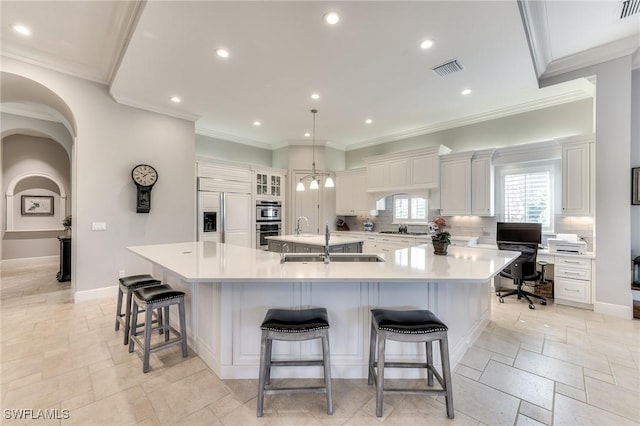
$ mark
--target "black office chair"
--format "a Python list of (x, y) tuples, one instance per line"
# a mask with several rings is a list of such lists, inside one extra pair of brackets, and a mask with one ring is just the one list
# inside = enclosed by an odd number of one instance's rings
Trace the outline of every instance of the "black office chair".
[(505, 303), (503, 298), (516, 294), (518, 299), (525, 298), (529, 303), (529, 309), (535, 309), (535, 306), (530, 298), (531, 297), (539, 299), (541, 305), (546, 305), (548, 301), (543, 297), (523, 290), (522, 286), (527, 282), (539, 282), (544, 277), (537, 271), (536, 264), (538, 245), (537, 243), (513, 242), (498, 242), (497, 245), (500, 250), (518, 251), (522, 254), (498, 275), (514, 280), (513, 281), (517, 288), (516, 289), (504, 291), (503, 289), (496, 290), (496, 295), (499, 297), (500, 303)]

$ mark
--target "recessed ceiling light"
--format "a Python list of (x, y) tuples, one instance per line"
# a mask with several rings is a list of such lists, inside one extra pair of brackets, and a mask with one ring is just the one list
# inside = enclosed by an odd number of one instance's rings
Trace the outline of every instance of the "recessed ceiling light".
[(261, 122), (259, 121), (254, 121), (253, 124), (255, 126), (260, 126), (261, 124)]
[(30, 36), (31, 34), (31, 30), (27, 27), (23, 25), (17, 24), (13, 25), (12, 26), (13, 30), (18, 33), (26, 36)]
[(220, 57), (224, 58), (228, 58), (229, 57), (229, 53), (226, 49), (222, 48), (220, 48), (216, 50), (216, 54)]
[(472, 92), (471, 89), (465, 89), (461, 91), (461, 94), (464, 95), (468, 95)]
[(340, 19), (340, 16), (335, 12), (327, 12), (323, 17), (324, 21), (328, 24), (330, 25), (334, 25), (338, 23)]
[(305, 137), (310, 137), (311, 135), (311, 134), (307, 132), (307, 133), (304, 134)]
[(320, 98), (320, 95), (318, 93), (314, 93), (311, 95), (311, 99), (312, 99), (316, 100)]
[(428, 39), (421, 42), (420, 47), (423, 49), (428, 49), (432, 47), (433, 45), (433, 41)]
[(171, 96), (171, 101), (175, 103), (180, 103), (182, 99), (177, 96), (173, 96), (172, 98)]
[(365, 122), (367, 124), (372, 124), (373, 122), (373, 120), (371, 119), (366, 119)]

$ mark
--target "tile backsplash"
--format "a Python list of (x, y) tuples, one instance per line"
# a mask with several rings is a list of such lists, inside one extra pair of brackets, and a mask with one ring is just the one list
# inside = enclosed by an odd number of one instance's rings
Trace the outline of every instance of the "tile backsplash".
[[(469, 216), (444, 217), (447, 221), (447, 229), (452, 235), (478, 237), (478, 244), (495, 244), (496, 238), (496, 225), (499, 220), (497, 216), (491, 217)], [(577, 234), (579, 238), (586, 242), (588, 251), (594, 251), (594, 222), (592, 217), (581, 217), (577, 216), (569, 217), (561, 215), (555, 215), (555, 233), (564, 233)], [(398, 224), (393, 224), (392, 215), (392, 197), (387, 197), (385, 201), (386, 209), (378, 211), (378, 216), (341, 216), (352, 231), (364, 231), (364, 221), (369, 217), (374, 224), (374, 231), (398, 231)], [(427, 227), (423, 225), (408, 225), (408, 232), (427, 232)], [(428, 215), (430, 219), (440, 214), (439, 210), (430, 209)], [(543, 234), (543, 245), (547, 246), (547, 238), (556, 236)]]

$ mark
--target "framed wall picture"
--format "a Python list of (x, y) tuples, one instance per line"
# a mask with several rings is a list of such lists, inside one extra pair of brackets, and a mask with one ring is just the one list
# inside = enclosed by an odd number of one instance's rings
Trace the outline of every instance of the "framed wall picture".
[(21, 215), (25, 216), (34, 215), (54, 215), (54, 196), (25, 195), (21, 195)]
[(640, 205), (640, 167), (635, 167), (637, 168), (632, 168), (632, 177), (631, 188), (632, 186), (631, 203), (634, 205)]

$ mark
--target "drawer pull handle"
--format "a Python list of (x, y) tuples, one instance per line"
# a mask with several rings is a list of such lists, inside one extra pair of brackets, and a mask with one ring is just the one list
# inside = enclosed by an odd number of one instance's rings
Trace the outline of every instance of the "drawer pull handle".
[(564, 263), (576, 264), (580, 264), (583, 262), (572, 260), (564, 260)]
[(581, 291), (576, 289), (571, 289), (566, 288), (563, 290), (567, 291), (578, 292)]
[(564, 274), (569, 275), (581, 275), (584, 273), (579, 272), (565, 271), (563, 271)]

